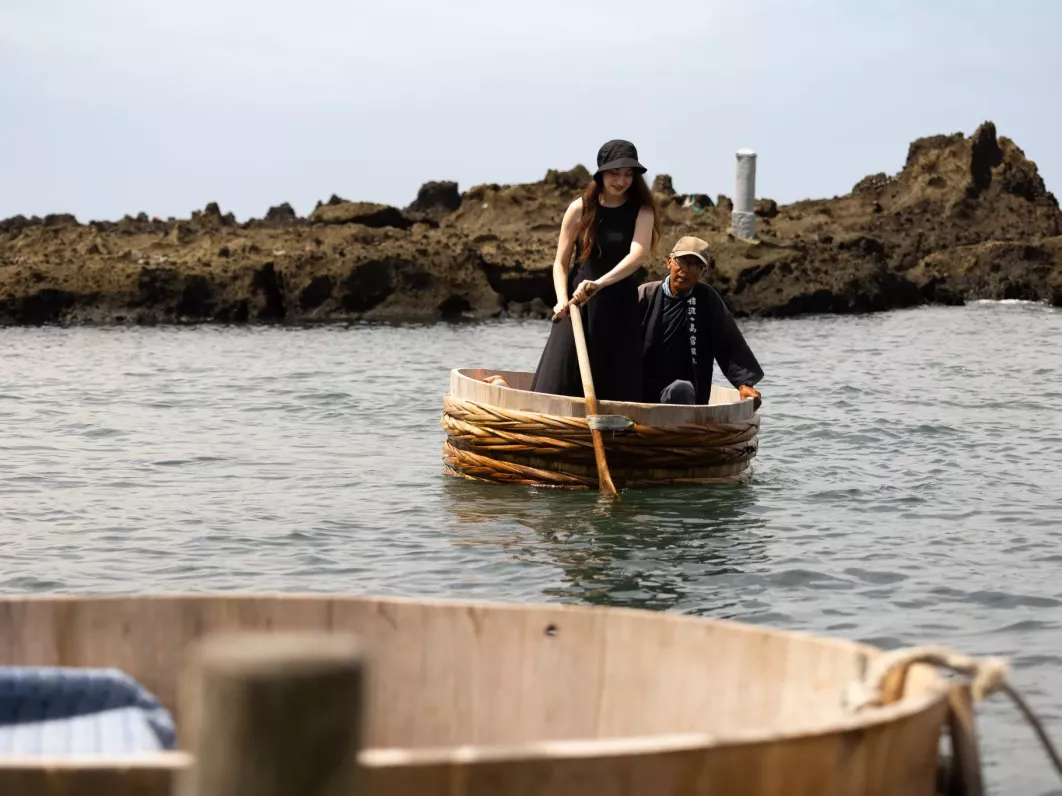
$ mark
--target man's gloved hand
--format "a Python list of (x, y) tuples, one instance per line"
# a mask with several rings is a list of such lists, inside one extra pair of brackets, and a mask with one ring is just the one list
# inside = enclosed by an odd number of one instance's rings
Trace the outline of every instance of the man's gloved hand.
[(746, 384), (744, 384), (739, 387), (739, 394), (742, 399), (745, 399), (751, 397), (754, 399), (754, 410), (758, 410), (762, 404), (762, 397), (759, 391)]

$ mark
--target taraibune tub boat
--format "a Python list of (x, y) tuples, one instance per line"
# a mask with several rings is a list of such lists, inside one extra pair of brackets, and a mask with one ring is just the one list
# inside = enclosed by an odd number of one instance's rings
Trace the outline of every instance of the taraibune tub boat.
[[(477, 481), (596, 490), (598, 479), (585, 399), (530, 392), (533, 373), (470, 368), (453, 370), (440, 422), (447, 435), (442, 447), (445, 473)], [(627, 429), (603, 432), (604, 445), (613, 482), (617, 488), (677, 484), (728, 484), (746, 482), (751, 476), (751, 459), (756, 455), (760, 417), (751, 398), (742, 399), (737, 390), (713, 385), (709, 405), (677, 405), (598, 401), (598, 414), (624, 417), (633, 422)], [(484, 377), (500, 375), (508, 386), (485, 383)]]
[(154, 742), (132, 734), (112, 739), (98, 752), (72, 748), (72, 732), (40, 732), (41, 717), (22, 715), (23, 748), (0, 752), (0, 793), (170, 796), (176, 775), (196, 760), (184, 744), (188, 721), (177, 688), (188, 653), (203, 638), (222, 632), (319, 631), (354, 634), (364, 646), (367, 670), (364, 694), (364, 732), (357, 752), (358, 796), (582, 796), (734, 794), (745, 796), (930, 796), (936, 792), (943, 729), (955, 727), (954, 694), (963, 686), (945, 680), (932, 665), (909, 661), (897, 679), (891, 671), (882, 699), (852, 702), (886, 653), (865, 644), (684, 615), (631, 609), (560, 605), (494, 604), (320, 595), (201, 594), (168, 596), (36, 596), (0, 598), (0, 670), (93, 675), (110, 668), (142, 691), (121, 709), (141, 712)]

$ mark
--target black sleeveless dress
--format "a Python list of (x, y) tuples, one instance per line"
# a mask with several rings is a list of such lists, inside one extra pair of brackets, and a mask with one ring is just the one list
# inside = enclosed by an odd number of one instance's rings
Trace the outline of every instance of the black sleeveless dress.
[[(636, 273), (601, 289), (580, 308), (596, 395), (599, 400), (640, 401), (642, 396), (641, 333), (638, 298), (638, 282)], [(629, 253), (641, 204), (631, 196), (623, 205), (612, 208), (601, 206), (599, 210), (595, 249), (588, 258), (570, 271), (568, 278), (568, 297), (572, 296), (582, 280), (599, 278), (609, 271)], [(536, 392), (582, 397), (583, 390), (570, 315), (553, 325), (534, 375), (531, 389)], [(576, 242), (576, 259), (580, 253)]]

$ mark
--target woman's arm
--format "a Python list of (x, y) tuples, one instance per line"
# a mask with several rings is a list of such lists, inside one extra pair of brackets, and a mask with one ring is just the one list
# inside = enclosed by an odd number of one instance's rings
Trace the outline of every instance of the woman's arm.
[(614, 267), (596, 280), (584, 280), (578, 287), (572, 300), (581, 304), (600, 289), (620, 281), (634, 272), (645, 260), (651, 244), (654, 218), (652, 210), (648, 207), (642, 207), (637, 218), (629, 253)]
[(557, 301), (554, 312), (566, 315), (568, 270), (574, 249), (575, 241), (575, 235), (582, 212), (582, 199), (578, 198), (569, 205), (563, 217), (553, 269), (553, 277)]

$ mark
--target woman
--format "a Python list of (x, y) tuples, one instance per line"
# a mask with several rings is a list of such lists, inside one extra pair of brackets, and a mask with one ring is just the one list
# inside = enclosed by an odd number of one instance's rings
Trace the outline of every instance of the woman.
[[(651, 255), (660, 238), (661, 220), (652, 192), (643, 178), (646, 168), (639, 163), (635, 145), (625, 140), (612, 140), (602, 146), (597, 157), (598, 169), (582, 196), (570, 204), (563, 217), (553, 272), (557, 301), (553, 314), (561, 316), (551, 330), (530, 387), (537, 392), (582, 397), (583, 391), (568, 302), (585, 306), (582, 317), (596, 395), (600, 400), (639, 401), (641, 397), (641, 336), (636, 271)], [(575, 268), (568, 271), (574, 249)]]

